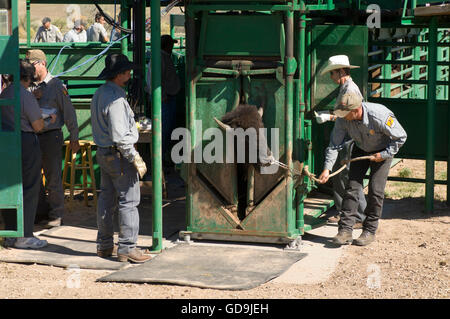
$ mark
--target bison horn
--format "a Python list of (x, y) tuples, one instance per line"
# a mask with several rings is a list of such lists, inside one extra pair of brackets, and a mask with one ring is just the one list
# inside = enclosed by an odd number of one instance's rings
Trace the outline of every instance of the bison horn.
[(231, 126), (225, 124), (219, 120), (215, 117), (214, 118), (214, 119), (217, 123), (220, 128), (224, 130), (231, 129)]

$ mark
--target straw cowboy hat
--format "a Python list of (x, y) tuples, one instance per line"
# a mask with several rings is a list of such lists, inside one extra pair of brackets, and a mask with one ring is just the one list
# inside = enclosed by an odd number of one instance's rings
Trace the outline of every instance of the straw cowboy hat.
[(323, 75), (333, 70), (344, 68), (348, 68), (352, 69), (355, 68), (359, 68), (359, 66), (354, 66), (349, 64), (349, 58), (345, 55), (337, 55), (329, 58), (327, 64), (323, 70), (321, 71), (320, 75)]

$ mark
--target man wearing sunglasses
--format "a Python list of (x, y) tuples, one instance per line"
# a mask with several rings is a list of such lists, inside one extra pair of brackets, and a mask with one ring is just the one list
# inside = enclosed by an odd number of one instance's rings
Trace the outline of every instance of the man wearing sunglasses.
[[(34, 50), (28, 50), (26, 57), (31, 64), (35, 67), (35, 82), (31, 83), (29, 90), (34, 94), (38, 101), (40, 108), (56, 114), (56, 121), (41, 131), (38, 135), (42, 156), (42, 165), (46, 179), (46, 183), (45, 187), (48, 192), (47, 200), (50, 207), (49, 208), (48, 216), (42, 216), (48, 220), (43, 222), (43, 225), (49, 228), (61, 225), (64, 209), (64, 193), (62, 183), (62, 147), (64, 142), (62, 130), (62, 126), (66, 125), (69, 132), (70, 148), (75, 154), (79, 149), (79, 131), (75, 109), (72, 104), (66, 88), (60, 79), (53, 77), (47, 69), (47, 62), (45, 53), (42, 50), (36, 49)], [(39, 207), (43, 207), (45, 202), (45, 197), (41, 195)]]

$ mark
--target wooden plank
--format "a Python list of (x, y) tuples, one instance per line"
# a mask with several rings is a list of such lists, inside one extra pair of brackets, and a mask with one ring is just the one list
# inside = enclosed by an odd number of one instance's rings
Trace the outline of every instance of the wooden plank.
[(450, 4), (441, 4), (443, 5), (438, 5), (423, 7), (419, 7), (415, 8), (414, 13), (415, 16), (443, 16), (450, 15)]

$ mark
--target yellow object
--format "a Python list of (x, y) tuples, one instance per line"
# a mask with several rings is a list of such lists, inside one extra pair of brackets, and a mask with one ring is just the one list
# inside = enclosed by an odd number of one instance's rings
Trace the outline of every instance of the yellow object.
[(386, 122), (386, 125), (392, 128), (394, 124), (394, 119), (390, 116), (389, 116)]
[[(91, 147), (96, 144), (93, 141), (81, 140), (79, 142), (80, 146), (81, 160), (81, 164), (76, 164), (76, 153), (71, 152), (69, 145), (70, 141), (65, 141), (66, 151), (63, 172), (63, 189), (70, 188), (70, 201), (73, 200), (74, 190), (79, 189), (83, 190), (85, 206), (88, 206), (88, 191), (92, 191), (94, 200), (94, 205), (97, 206), (97, 191), (92, 158)], [(82, 170), (83, 180), (82, 184), (75, 184), (75, 170)], [(70, 166), (70, 181), (66, 182), (68, 170)], [(88, 171), (92, 182), (88, 183), (87, 179)], [(90, 187), (87, 185), (90, 184)]]

